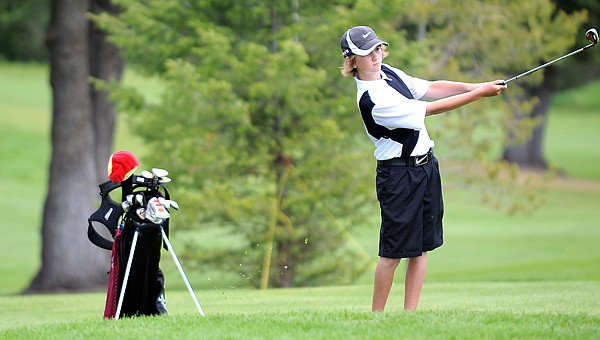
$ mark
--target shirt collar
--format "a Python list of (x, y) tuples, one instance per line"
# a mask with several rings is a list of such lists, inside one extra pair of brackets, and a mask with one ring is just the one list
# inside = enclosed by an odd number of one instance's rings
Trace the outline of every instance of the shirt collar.
[[(366, 90), (379, 83), (381, 82), (376, 80), (374, 81), (364, 81), (359, 79), (358, 77), (354, 77), (355, 80), (358, 88), (360, 89), (364, 89)], [(380, 71), (381, 80), (390, 80), (390, 78), (382, 71)]]

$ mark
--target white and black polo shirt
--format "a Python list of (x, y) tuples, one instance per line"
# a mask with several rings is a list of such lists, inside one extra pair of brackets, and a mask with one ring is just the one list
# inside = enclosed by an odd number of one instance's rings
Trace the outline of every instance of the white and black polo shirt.
[[(429, 81), (410, 76), (398, 69), (382, 63), (381, 80), (371, 81), (365, 81), (355, 78), (357, 86), (357, 100), (368, 136), (372, 140), (376, 147), (374, 155), (377, 160), (384, 160), (399, 157), (406, 157), (426, 154), (434, 145), (434, 141), (430, 139), (424, 122), (427, 102), (418, 100), (424, 96), (429, 86)], [(404, 95), (397, 90), (391, 86), (400, 87)]]

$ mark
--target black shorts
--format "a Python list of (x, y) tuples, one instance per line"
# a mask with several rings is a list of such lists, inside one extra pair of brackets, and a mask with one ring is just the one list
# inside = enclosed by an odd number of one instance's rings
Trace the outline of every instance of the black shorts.
[(430, 251), (442, 245), (443, 237), (442, 219), (444, 210), (443, 204), (441, 180), (438, 161), (434, 156), (428, 163), (422, 166), (402, 165), (386, 165), (378, 164), (376, 182), (377, 196), (380, 203), (382, 223), (380, 233), (379, 256), (389, 258), (407, 258), (421, 256), (423, 252)]

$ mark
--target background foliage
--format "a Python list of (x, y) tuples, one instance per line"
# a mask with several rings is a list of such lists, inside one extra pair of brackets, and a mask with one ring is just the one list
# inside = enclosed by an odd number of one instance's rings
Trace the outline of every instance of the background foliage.
[[(600, 189), (597, 182), (600, 178), (600, 149), (596, 148), (600, 118), (598, 114), (598, 94), (600, 83), (560, 93), (552, 104), (545, 151), (551, 161), (567, 175), (546, 181), (544, 190), (538, 193), (545, 203), (535, 212), (511, 216), (481, 204), (480, 191), (468, 186), (459, 185), (448, 175), (450, 159), (442, 162), (447, 212), (445, 216), (445, 245), (438, 251), (431, 253), (426, 287), (433, 282), (533, 281), (570, 281), (574, 280), (597, 281), (600, 277), (596, 264), (600, 259), (600, 248), (596, 247), (600, 230), (597, 226)], [(0, 208), (3, 219), (0, 226), (4, 233), (0, 246), (9, 256), (0, 266), (0, 295), (17, 294), (29, 283), (39, 265), (40, 243), (39, 226), (47, 173), (44, 166), (49, 160), (49, 91), (46, 79), (47, 68), (39, 65), (0, 64), (0, 91), (0, 112), (6, 113), (2, 127), (0, 185), (10, 194), (10, 200)], [(214, 268), (203, 266), (192, 267), (187, 256), (182, 256), (183, 245), (192, 240), (206, 249), (220, 250), (242, 245), (238, 237), (215, 224), (185, 231), (179, 214), (194, 211), (194, 207), (181, 204), (180, 212), (174, 212), (172, 242), (193, 285), (202, 298), (204, 292), (213, 290), (218, 294), (247, 286), (247, 280), (234, 271), (236, 264)], [(367, 222), (353, 227), (350, 234), (370, 256), (373, 263), (376, 259), (378, 224), (377, 204), (367, 204), (371, 217)], [(116, 148), (128, 148), (140, 155), (146, 149), (143, 142), (130, 132), (128, 119), (122, 118), (115, 140)], [(168, 292), (182, 289), (185, 296), (187, 291), (168, 253), (160, 264), (166, 274)], [(154, 97), (157, 92), (155, 81), (129, 74), (124, 78), (127, 84), (134, 84), (145, 93)], [(363, 285), (370, 294), (373, 271), (369, 270), (353, 284)], [(81, 234), (86, 232), (85, 224), (75, 225)], [(177, 177), (168, 189), (180, 188)], [(143, 160), (142, 169), (153, 166)], [(404, 278), (397, 274), (397, 284)], [(432, 303), (437, 304), (439, 300), (432, 298)], [(86, 240), (88, 247), (95, 247)]]
[[(368, 167), (360, 166), (364, 148), (358, 144), (355, 135), (339, 126), (340, 94), (330, 87), (329, 75), (325, 69), (313, 65), (294, 24), (304, 16), (290, 5), (229, 2), (187, 4), (164, 2), (148, 6), (142, 3), (129, 4), (119, 19), (105, 16), (98, 18), (112, 32), (116, 43), (123, 47), (126, 55), (148, 74), (159, 73), (166, 83), (160, 104), (144, 104), (142, 95), (123, 90), (118, 94), (137, 125), (147, 126), (142, 133), (150, 148), (166, 150), (148, 157), (153, 164), (164, 165), (185, 184), (186, 191), (179, 193), (187, 205), (198, 208), (186, 217), (186, 224), (192, 227), (211, 222), (242, 236), (244, 241), (237, 247), (207, 253), (196, 244), (190, 252), (203, 262), (214, 260), (220, 265), (232, 266), (236, 258), (235, 270), (242, 272), (250, 285), (266, 287), (270, 279), (275, 287), (333, 282), (343, 276), (348, 283), (366, 268), (367, 260), (360, 250), (344, 244), (345, 224), (361, 222), (360, 208), (370, 195), (365, 182)], [(140, 46), (130, 48), (126, 43), (133, 34)], [(152, 44), (151, 50), (140, 48)], [(349, 216), (348, 211), (358, 212)]]
[(48, 55), (45, 44), (45, 30), (48, 23), (49, 15), (49, 1), (43, 0), (3, 0), (0, 4), (0, 59), (26, 61), (42, 61), (46, 60)]
[[(365, 204), (373, 204), (370, 146), (362, 134), (362, 125), (357, 121), (352, 81), (342, 78), (337, 70), (342, 61), (338, 51), (339, 37), (351, 24), (371, 24), (382, 38), (390, 43), (392, 52), (387, 62), (429, 79), (443, 78), (464, 81), (489, 81), (508, 71), (534, 65), (544, 56), (559, 54), (572, 44), (575, 31), (586, 17), (580, 13), (565, 15), (546, 0), (531, 1), (524, 5), (519, 1), (483, 2), (472, 0), (458, 4), (450, 1), (421, 2), (416, 6), (410, 1), (385, 1), (375, 5), (371, 1), (344, 2), (235, 2), (116, 1), (124, 9), (118, 18), (105, 15), (96, 17), (133, 66), (145, 75), (158, 75), (165, 83), (160, 103), (149, 103), (135, 89), (121, 88), (113, 92), (122, 110), (128, 112), (148, 148), (155, 151), (145, 156), (149, 163), (168, 168), (186, 187), (178, 194), (187, 205), (198, 208), (185, 216), (185, 225), (194, 228), (216, 225), (242, 237), (243, 241), (220, 251), (208, 251), (197, 242), (190, 242), (188, 256), (241, 272), (251, 286), (285, 286), (323, 284), (344, 277), (350, 282), (368, 267), (368, 257), (346, 237), (348, 227), (365, 222)], [(501, 100), (484, 101), (456, 111), (450, 118), (433, 120), (431, 130), (444, 155), (454, 160), (453, 167), (470, 183), (487, 182), (486, 201), (513, 211), (536, 207), (536, 181), (519, 179), (516, 167), (496, 162), (495, 151), (514, 134), (526, 135), (537, 122), (518, 118), (529, 111), (536, 99), (523, 98), (518, 84)], [(541, 80), (539, 76), (527, 80), (531, 83)]]
[[(324, 283), (344, 277), (349, 283), (366, 267), (368, 257), (347, 231), (366, 221), (370, 210), (360, 208), (373, 203), (371, 148), (356, 117), (353, 82), (339, 76), (339, 36), (352, 24), (369, 24), (392, 45), (388, 62), (420, 77), (480, 81), (503, 77), (538, 64), (542, 58), (563, 53), (573, 42), (586, 16), (577, 8), (588, 7), (595, 19), (598, 9), (584, 1), (570, 2), (531, 1), (526, 4), (515, 1), (419, 1), (384, 1), (377, 4), (361, 0), (328, 2), (149, 1), (115, 1), (125, 8), (121, 18), (98, 17), (128, 57), (129, 65), (146, 76), (158, 76), (163, 87), (158, 102), (135, 89), (121, 87), (113, 93), (144, 141), (145, 159), (149, 164), (168, 168), (185, 187), (178, 194), (186, 205), (198, 207), (182, 216), (189, 229), (213, 228), (239, 236), (220, 250), (207, 252), (199, 240), (190, 239), (188, 256), (196, 257), (199, 262), (215, 259), (215, 264), (241, 271), (251, 286), (265, 285), (265, 268), (273, 268), (272, 284), (278, 286)], [(521, 119), (536, 101), (525, 97), (516, 83), (501, 101), (481, 102), (442, 118), (430, 119), (429, 126), (452, 183), (479, 187), (488, 203), (514, 212), (538, 206), (538, 185), (532, 177), (522, 180), (515, 166), (494, 162), (509, 136), (525, 136), (539, 122)], [(0, 4), (0, 54), (6, 59), (44, 59), (43, 35), (48, 9), (42, 0), (9, 1)], [(538, 83), (541, 73), (528, 79), (527, 83)], [(231, 262), (242, 254), (243, 264)], [(118, 89), (118, 84), (103, 84), (109, 88)], [(556, 9), (555, 2), (570, 15)]]

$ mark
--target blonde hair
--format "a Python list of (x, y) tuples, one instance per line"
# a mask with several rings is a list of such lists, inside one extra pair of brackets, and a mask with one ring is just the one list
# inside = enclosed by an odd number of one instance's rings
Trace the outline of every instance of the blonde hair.
[(355, 66), (355, 61), (356, 55), (352, 55), (344, 58), (344, 63), (340, 68), (340, 72), (342, 76), (347, 77), (356, 77), (357, 71), (356, 67)]
[[(349, 56), (344, 58), (344, 63), (340, 68), (340, 72), (342, 76), (347, 77), (351, 77), (349, 76), (356, 77), (358, 72), (358, 71), (355, 64), (356, 55), (351, 55)], [(385, 45), (381, 45), (382, 49), (382, 59), (388, 56), (389, 52), (386, 50)]]

